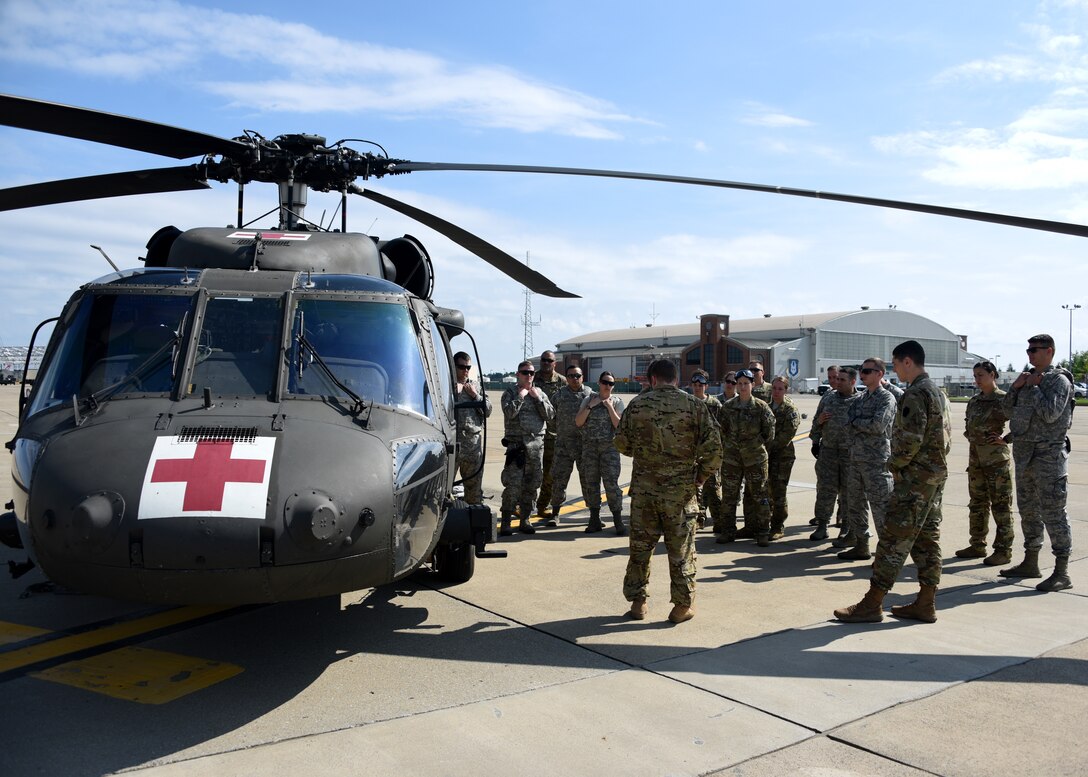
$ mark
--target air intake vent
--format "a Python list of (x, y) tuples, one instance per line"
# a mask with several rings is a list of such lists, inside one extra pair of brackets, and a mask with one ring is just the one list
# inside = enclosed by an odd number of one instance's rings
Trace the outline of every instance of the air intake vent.
[(226, 441), (250, 443), (255, 442), (258, 431), (256, 427), (221, 427), (200, 426), (196, 427), (182, 427), (179, 436), (179, 442), (212, 441), (219, 442)]

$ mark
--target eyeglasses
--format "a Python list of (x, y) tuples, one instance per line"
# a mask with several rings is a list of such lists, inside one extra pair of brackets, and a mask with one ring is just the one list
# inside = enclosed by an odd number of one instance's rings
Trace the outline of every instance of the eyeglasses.
[(519, 374), (524, 375), (535, 375), (535, 370), (518, 370)]
[(753, 372), (763, 372), (763, 369), (759, 367), (752, 367), (748, 369)]
[(542, 358), (539, 360), (543, 363), (554, 363), (555, 359)]
[(1038, 351), (1042, 350), (1046, 350), (1050, 347), (1046, 346), (1033, 346), (1027, 348), (1026, 351), (1028, 354), (1032, 354)]
[(737, 383), (737, 381), (733, 380), (726, 380), (725, 383), (729, 385), (736, 385)]
[(861, 374), (869, 374), (881, 371), (877, 368), (861, 368), (860, 371)]
[(568, 374), (567, 377), (569, 379), (580, 379), (583, 377), (581, 373), (575, 373), (573, 374)]
[(692, 382), (705, 385), (708, 383), (707, 379), (701, 376), (697, 376), (692, 378)]
[(467, 370), (471, 369), (472, 365), (458, 364), (457, 363), (456, 368), (459, 370)]
[(613, 386), (615, 382), (616, 381), (606, 380), (601, 380), (598, 382), (602, 385)]

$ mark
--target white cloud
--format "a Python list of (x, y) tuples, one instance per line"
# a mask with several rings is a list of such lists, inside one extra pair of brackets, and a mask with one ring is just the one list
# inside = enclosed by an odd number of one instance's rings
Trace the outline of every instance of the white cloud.
[[(616, 126), (640, 121), (606, 102), (560, 86), (539, 82), (509, 69), (491, 65), (457, 65), (426, 53), (328, 36), (305, 24), (191, 6), (171, 0), (47, 0), (35, 3), (4, 3), (0, 10), (0, 59), (97, 77), (136, 81), (168, 74), (194, 77), (205, 90), (256, 110), (298, 111), (382, 111), (395, 116), (444, 114), (473, 125), (601, 139), (619, 138)], [(228, 62), (234, 72), (252, 66), (261, 72), (260, 80), (215, 80), (202, 74), (223, 72)]]
[(746, 124), (774, 128), (812, 127), (812, 122), (802, 118), (793, 116), (758, 103), (749, 103), (747, 107), (749, 113), (740, 120)]

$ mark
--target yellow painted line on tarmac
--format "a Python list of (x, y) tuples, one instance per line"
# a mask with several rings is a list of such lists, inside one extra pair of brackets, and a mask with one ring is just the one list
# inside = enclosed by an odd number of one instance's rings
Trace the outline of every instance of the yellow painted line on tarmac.
[(167, 703), (230, 678), (244, 671), (241, 666), (134, 646), (121, 648), (84, 659), (65, 663), (39, 672), (33, 672), (29, 676), (102, 694), (113, 698), (145, 704), (160, 704)]
[(9, 622), (0, 621), (0, 646), (20, 642), (24, 640), (50, 633), (49, 630), (37, 628)]
[(175, 608), (144, 617), (116, 623), (86, 632), (41, 642), (23, 648), (0, 653), (0, 673), (6, 672), (114, 642), (218, 613), (233, 608), (221, 606), (188, 606)]

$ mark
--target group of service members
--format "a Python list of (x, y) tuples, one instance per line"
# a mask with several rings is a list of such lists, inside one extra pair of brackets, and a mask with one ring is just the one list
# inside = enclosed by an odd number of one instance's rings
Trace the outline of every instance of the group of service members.
[[(553, 351), (543, 352), (538, 372), (529, 360), (519, 364), (516, 383), (503, 392), (505, 463), (502, 474), (501, 536), (511, 534), (515, 515), (520, 533), (534, 534), (533, 509), (546, 526), (556, 526), (572, 470), (577, 466), (582, 494), (590, 515), (586, 533), (601, 532), (600, 506), (603, 487), (617, 536), (629, 534), (622, 516), (623, 493), (618, 484), (621, 452), (636, 458), (631, 490), (632, 555), (623, 589), (634, 618), (645, 617), (649, 556), (662, 534), (669, 549), (673, 610), (668, 619), (679, 623), (693, 616), (694, 567), (693, 536), (709, 512), (717, 544), (749, 536), (761, 547), (782, 537), (788, 514), (787, 490), (795, 459), (794, 440), (803, 417), (787, 394), (790, 381), (781, 375), (766, 383), (761, 362), (724, 376), (723, 395), (708, 396), (709, 375), (701, 369), (693, 374), (690, 398), (710, 420), (716, 452), (704, 432), (674, 433), (667, 424), (626, 422), (623, 401), (611, 393), (616, 379), (609, 371), (600, 374), (596, 393), (584, 385), (583, 369), (574, 363), (560, 376)], [(811, 541), (824, 541), (837, 502), (840, 534), (833, 542), (842, 560), (872, 559), (869, 513), (879, 542), (870, 593), (857, 605), (834, 612), (838, 619), (852, 622), (881, 620), (880, 603), (909, 553), (919, 566), (920, 593), (916, 603), (892, 610), (898, 616), (935, 622), (934, 598), (940, 574), (939, 528), (949, 432), (947, 400), (924, 371), (924, 349), (909, 340), (893, 352), (894, 367), (907, 392), (886, 379), (887, 365), (879, 358), (866, 359), (861, 368), (831, 366), (828, 370), (829, 391), (821, 397), (809, 434), (816, 463), (817, 493)], [(1018, 497), (1026, 546), (1025, 562), (999, 573), (1009, 578), (1040, 577), (1038, 555), (1045, 525), (1057, 560), (1055, 571), (1039, 590), (1068, 589), (1069, 526), (1065, 510), (1066, 462), (1072, 403), (1072, 375), (1053, 366), (1053, 338), (1039, 334), (1028, 341), (1032, 369), (1019, 377), (1008, 394), (996, 387), (997, 371), (991, 362), (979, 362), (973, 370), (978, 393), (968, 402), (965, 434), (969, 441), (970, 544), (955, 555), (999, 566), (1010, 562), (1013, 547), (1011, 457), (1016, 460)], [(642, 481), (660, 481), (663, 462), (675, 456), (689, 474), (696, 471), (696, 488), (685, 499), (673, 525), (663, 516), (649, 535), (637, 505), (642, 453)], [(458, 411), (459, 460), (467, 502), (481, 502), (479, 431), (491, 409), (485, 398), (482, 407)], [(641, 401), (649, 392), (677, 387), (674, 364), (654, 362), (658, 374), (634, 402), (646, 418), (654, 403)], [(459, 398), (474, 399), (483, 394), (470, 376), (471, 358), (455, 354)], [(986, 554), (990, 514), (997, 527), (992, 553)], [(737, 523), (742, 490), (744, 525)], [(1013, 419), (1011, 435), (1003, 432), (1007, 420)]]

